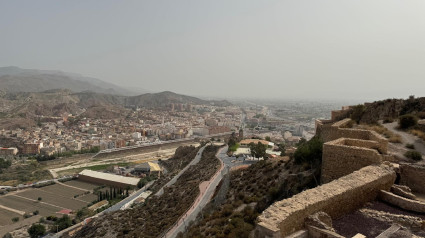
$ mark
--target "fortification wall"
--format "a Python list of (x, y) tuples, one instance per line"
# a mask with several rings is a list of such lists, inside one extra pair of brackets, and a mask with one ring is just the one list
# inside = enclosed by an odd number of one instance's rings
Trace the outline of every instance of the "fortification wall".
[(305, 219), (310, 215), (320, 211), (326, 212), (334, 219), (353, 211), (361, 207), (366, 203), (375, 200), (380, 190), (389, 190), (395, 181), (396, 175), (393, 169), (386, 165), (371, 165), (341, 178), (313, 189), (309, 189), (290, 198), (275, 203), (263, 212), (258, 218), (257, 226), (254, 235), (258, 238), (272, 237), (274, 238), (283, 237), (303, 228)]
[(379, 144), (377, 147), (380, 153), (386, 154), (388, 150), (388, 143), (387, 139), (382, 136), (374, 131), (358, 129), (347, 128), (351, 120), (352, 119), (347, 119), (349, 118), (333, 123), (333, 124), (328, 121), (326, 123), (322, 123), (318, 122), (316, 126), (316, 134), (325, 142), (332, 141), (341, 138), (349, 138), (354, 139), (375, 141)]
[(397, 206), (406, 210), (415, 212), (420, 213), (425, 213), (425, 203), (418, 201), (406, 198), (400, 196), (387, 191), (381, 191), (379, 194), (379, 198), (384, 201), (393, 205)]
[(425, 194), (425, 166), (404, 164), (400, 164), (400, 184), (408, 186), (414, 192)]
[(374, 149), (369, 149), (376, 146), (377, 142), (362, 140), (357, 140), (342, 138), (326, 143), (323, 146), (322, 170), (321, 175), (321, 183), (327, 183), (335, 179), (342, 177), (362, 168), (374, 164), (379, 164), (383, 161), (381, 155)]

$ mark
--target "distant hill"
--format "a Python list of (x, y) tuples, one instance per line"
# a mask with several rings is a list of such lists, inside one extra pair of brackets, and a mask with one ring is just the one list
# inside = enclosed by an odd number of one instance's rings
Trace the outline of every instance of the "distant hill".
[(232, 105), (228, 101), (222, 100), (224, 101), (210, 100), (204, 100), (194, 97), (178, 94), (168, 91), (157, 93), (149, 93), (137, 96), (130, 97), (126, 98), (125, 103), (126, 106), (130, 106), (149, 107), (153, 108), (156, 107), (162, 107), (170, 105), (171, 103), (178, 104), (206, 105), (227, 106)]
[[(146, 108), (167, 109), (172, 103), (177, 104), (207, 105), (226, 106), (232, 105), (226, 101), (214, 101), (202, 100), (198, 98), (178, 94), (171, 92), (165, 92), (149, 94), (145, 94), (137, 96), (124, 96), (99, 93), (87, 91), (75, 93), (68, 89), (52, 89), (42, 92), (7, 92), (4, 94), (0, 94), (0, 129), (4, 125), (17, 125), (22, 123), (15, 124), (11, 123), (17, 118), (24, 119), (34, 119), (40, 116), (47, 116), (60, 117), (65, 114), (81, 115), (85, 117), (110, 119), (115, 118), (123, 118), (133, 107)], [(24, 124), (28, 124), (26, 120)]]
[(0, 67), (0, 90), (8, 92), (41, 92), (54, 89), (68, 89), (75, 92), (89, 91), (108, 94), (132, 96), (147, 92), (146, 90), (142, 91), (131, 91), (118, 86), (95, 78), (85, 77), (81, 75), (73, 73), (68, 73), (60, 71), (48, 70), (24, 69), (13, 66), (8, 67)]

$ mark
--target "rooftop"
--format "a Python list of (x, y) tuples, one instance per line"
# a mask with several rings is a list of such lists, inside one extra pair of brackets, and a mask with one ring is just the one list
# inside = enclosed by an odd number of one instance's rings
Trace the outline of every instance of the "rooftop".
[(100, 172), (89, 170), (86, 169), (79, 173), (79, 175), (82, 175), (99, 179), (107, 180), (117, 182), (131, 185), (136, 186), (139, 181), (139, 179), (138, 178), (126, 177), (118, 175)]

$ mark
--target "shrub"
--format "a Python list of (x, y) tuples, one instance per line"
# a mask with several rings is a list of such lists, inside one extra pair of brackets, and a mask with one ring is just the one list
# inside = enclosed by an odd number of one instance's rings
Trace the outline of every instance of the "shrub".
[(355, 121), (356, 123), (360, 123), (360, 121), (363, 116), (363, 113), (364, 115), (366, 109), (364, 105), (360, 104), (359, 105), (353, 106), (352, 109), (353, 110), (351, 115), (351, 119)]
[(19, 221), (19, 217), (14, 217), (13, 219), (12, 217), (12, 222), (16, 223), (17, 222)]
[(417, 125), (418, 119), (416, 116), (409, 114), (405, 114), (407, 115), (400, 116), (399, 119), (399, 125), (401, 129), (406, 129)]
[(417, 118), (418, 117), (421, 119), (425, 119), (425, 111), (421, 111), (423, 112), (418, 112), (417, 114)]
[(2, 238), (13, 238), (11, 234), (9, 232), (5, 234)]
[(404, 155), (408, 158), (418, 161), (422, 159), (422, 154), (420, 152), (416, 151), (407, 151)]
[(46, 233), (46, 229), (44, 225), (40, 224), (33, 224), (28, 230), (28, 232), (31, 238), (36, 238), (41, 237)]
[(409, 149), (415, 149), (415, 146), (412, 144), (406, 144), (406, 146), (405, 147)]
[(304, 162), (310, 162), (321, 161), (322, 157), (323, 146), (323, 142), (317, 137), (313, 137), (311, 140), (300, 145), (298, 147), (294, 154), (295, 161), (298, 165)]

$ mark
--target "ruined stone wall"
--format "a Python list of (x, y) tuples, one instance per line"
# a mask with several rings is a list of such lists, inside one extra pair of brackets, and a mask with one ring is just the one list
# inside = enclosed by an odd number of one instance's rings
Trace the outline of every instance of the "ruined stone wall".
[(388, 140), (374, 131), (365, 130), (359, 129), (345, 128), (350, 123), (351, 119), (348, 118), (334, 123), (333, 124), (326, 120), (326, 123), (322, 123), (318, 122), (316, 126), (316, 134), (325, 142), (332, 141), (341, 138), (347, 138), (363, 140), (369, 140), (378, 142), (378, 149), (381, 153), (386, 154), (388, 150)]
[(321, 183), (327, 183), (333, 180), (349, 174), (364, 167), (374, 164), (380, 164), (382, 160), (381, 156), (376, 149), (370, 149), (373, 147), (377, 146), (377, 142), (362, 140), (358, 140), (341, 138), (339, 139), (325, 143), (323, 147), (322, 169), (321, 176)]
[(258, 217), (257, 226), (254, 235), (259, 238), (268, 237), (278, 238), (283, 237), (303, 228), (305, 219), (310, 215), (320, 211), (326, 212), (334, 219), (353, 211), (361, 207), (366, 203), (375, 200), (380, 190), (389, 190), (395, 181), (396, 175), (393, 169), (386, 165), (371, 165), (341, 178), (313, 189), (306, 190), (290, 198), (275, 203), (267, 209)]
[(349, 109), (344, 109), (344, 108), (341, 110), (336, 110), (331, 112), (331, 120), (336, 121), (344, 119), (349, 117), (352, 111), (352, 110), (348, 108)]
[(406, 210), (415, 212), (420, 213), (425, 213), (425, 203), (418, 201), (402, 197), (387, 191), (381, 191), (379, 194), (379, 198), (383, 201), (396, 206), (402, 208)]
[(414, 192), (425, 194), (425, 166), (406, 164), (401, 164), (400, 167), (400, 184), (408, 186)]

